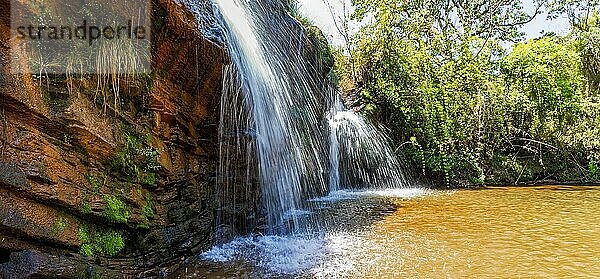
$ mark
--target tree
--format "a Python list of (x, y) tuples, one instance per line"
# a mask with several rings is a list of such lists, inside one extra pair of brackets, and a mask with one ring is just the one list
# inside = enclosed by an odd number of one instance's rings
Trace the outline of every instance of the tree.
[(600, 5), (600, 0), (548, 0), (547, 5), (549, 12), (549, 18), (553, 19), (565, 14), (569, 19), (572, 26), (577, 29), (587, 31), (589, 31), (591, 24), (590, 18), (597, 12)]
[[(408, 157), (423, 161), (426, 168), (434, 175), (439, 175), (448, 183), (460, 176), (475, 181), (485, 180), (486, 174), (485, 163), (495, 154), (485, 145), (492, 145), (499, 141), (504, 113), (498, 114), (502, 85), (498, 81), (498, 58), (504, 54), (500, 42), (517, 40), (523, 35), (518, 31), (519, 26), (533, 20), (543, 5), (537, 2), (534, 14), (523, 13), (520, 1), (465, 1), (455, 0), (433, 1), (428, 0), (406, 1), (378, 0), (374, 1), (354, 0), (356, 7), (354, 16), (356, 20), (372, 20), (358, 34), (355, 56), (360, 68), (359, 82), (366, 113), (376, 120), (383, 122), (394, 132), (393, 136), (401, 146), (419, 146), (413, 150), (401, 150)], [(413, 139), (410, 145), (404, 144)]]
[(388, 127), (398, 147), (398, 153), (414, 166), (419, 166), (426, 174), (447, 184), (496, 182), (514, 183), (519, 181), (552, 178), (563, 180), (586, 177), (585, 165), (589, 165), (598, 169), (600, 142), (600, 128), (595, 128), (600, 121), (600, 107), (596, 98), (599, 81), (600, 57), (596, 12), (585, 18), (586, 30), (578, 29), (564, 38), (549, 36), (514, 45), (508, 54), (503, 45), (521, 40), (520, 27), (534, 19), (545, 8), (560, 4), (563, 9), (569, 8), (561, 3), (536, 2), (532, 14), (525, 13), (520, 1), (404, 0), (353, 0), (355, 7), (354, 20), (368, 22), (355, 37), (356, 46), (352, 51), (357, 67), (357, 81), (365, 114)]

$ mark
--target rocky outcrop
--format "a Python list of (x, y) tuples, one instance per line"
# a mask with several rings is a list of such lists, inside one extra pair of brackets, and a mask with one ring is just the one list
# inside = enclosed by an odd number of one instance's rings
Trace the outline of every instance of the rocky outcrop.
[[(166, 275), (183, 258), (196, 255), (210, 246), (214, 228), (214, 201), (215, 175), (218, 162), (218, 128), (222, 70), (228, 59), (224, 49), (201, 34), (194, 16), (183, 6), (172, 0), (153, 0), (153, 74), (140, 77), (120, 77), (117, 81), (122, 102), (99, 98), (95, 77), (43, 76), (11, 74), (9, 62), (9, 2), (3, 0), (0, 29), (0, 240), (0, 278), (42, 277), (91, 278), (103, 277), (148, 277)], [(118, 103), (117, 108), (108, 104)]]

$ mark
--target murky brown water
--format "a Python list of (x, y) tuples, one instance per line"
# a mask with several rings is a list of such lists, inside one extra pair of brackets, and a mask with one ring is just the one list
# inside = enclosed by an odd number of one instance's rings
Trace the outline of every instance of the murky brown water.
[(352, 256), (356, 265), (357, 277), (420, 278), (559, 278), (600, 278), (600, 189), (579, 187), (538, 187), (534, 188), (497, 188), (486, 190), (460, 191), (449, 194), (439, 194), (397, 203), (400, 207), (397, 211), (374, 225), (371, 232), (365, 235), (365, 242)]
[[(281, 277), (332, 278), (600, 278), (600, 187), (554, 187), (496, 188), (435, 193), (410, 199), (380, 197), (386, 202), (397, 206), (396, 210), (389, 213), (359, 229), (333, 232), (313, 246), (302, 242), (261, 246), (265, 253), (252, 254), (263, 259), (246, 264), (236, 263), (205, 264), (188, 273), (188, 277), (274, 277), (278, 268), (310, 261), (306, 266), (302, 266), (296, 274), (290, 273)], [(260, 272), (265, 269), (270, 269), (269, 265), (260, 265), (268, 258), (291, 257), (275, 264), (274, 272)], [(305, 250), (284, 250), (280, 254), (268, 252), (275, 248), (280, 249), (286, 245), (307, 246)], [(310, 258), (311, 253), (321, 253), (322, 257)], [(352, 206), (357, 200), (344, 205)]]

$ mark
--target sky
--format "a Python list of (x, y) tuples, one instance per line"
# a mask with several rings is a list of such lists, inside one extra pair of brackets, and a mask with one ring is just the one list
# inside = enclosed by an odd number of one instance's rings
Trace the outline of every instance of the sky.
[[(299, 0), (301, 13), (311, 19), (327, 35), (330, 42), (335, 45), (342, 45), (343, 41), (338, 33), (329, 10), (322, 0)], [(526, 35), (526, 39), (539, 37), (543, 31), (548, 32), (554, 32), (560, 35), (565, 35), (569, 30), (569, 24), (567, 19), (563, 17), (553, 20), (547, 20), (547, 13), (543, 14), (539, 15), (530, 23), (524, 26), (522, 30)], [(535, 8), (533, 4), (533, 0), (523, 0), (525, 11), (531, 14), (534, 12)], [(332, 3), (337, 3), (341, 0), (328, 0)], [(339, 6), (335, 9), (341, 9)]]

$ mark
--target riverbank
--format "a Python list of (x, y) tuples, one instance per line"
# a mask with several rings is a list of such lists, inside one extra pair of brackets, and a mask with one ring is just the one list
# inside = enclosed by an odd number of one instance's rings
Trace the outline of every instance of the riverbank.
[[(513, 184), (507, 183), (497, 183), (475, 184), (465, 184), (465, 186), (451, 187), (451, 189), (484, 189), (488, 187), (527, 187), (550, 186), (554, 185), (569, 186), (581, 186), (600, 187), (600, 182), (591, 182), (571, 181), (567, 181), (543, 180), (535, 181), (517, 183)], [(446, 188), (434, 188), (437, 189), (448, 189)]]

